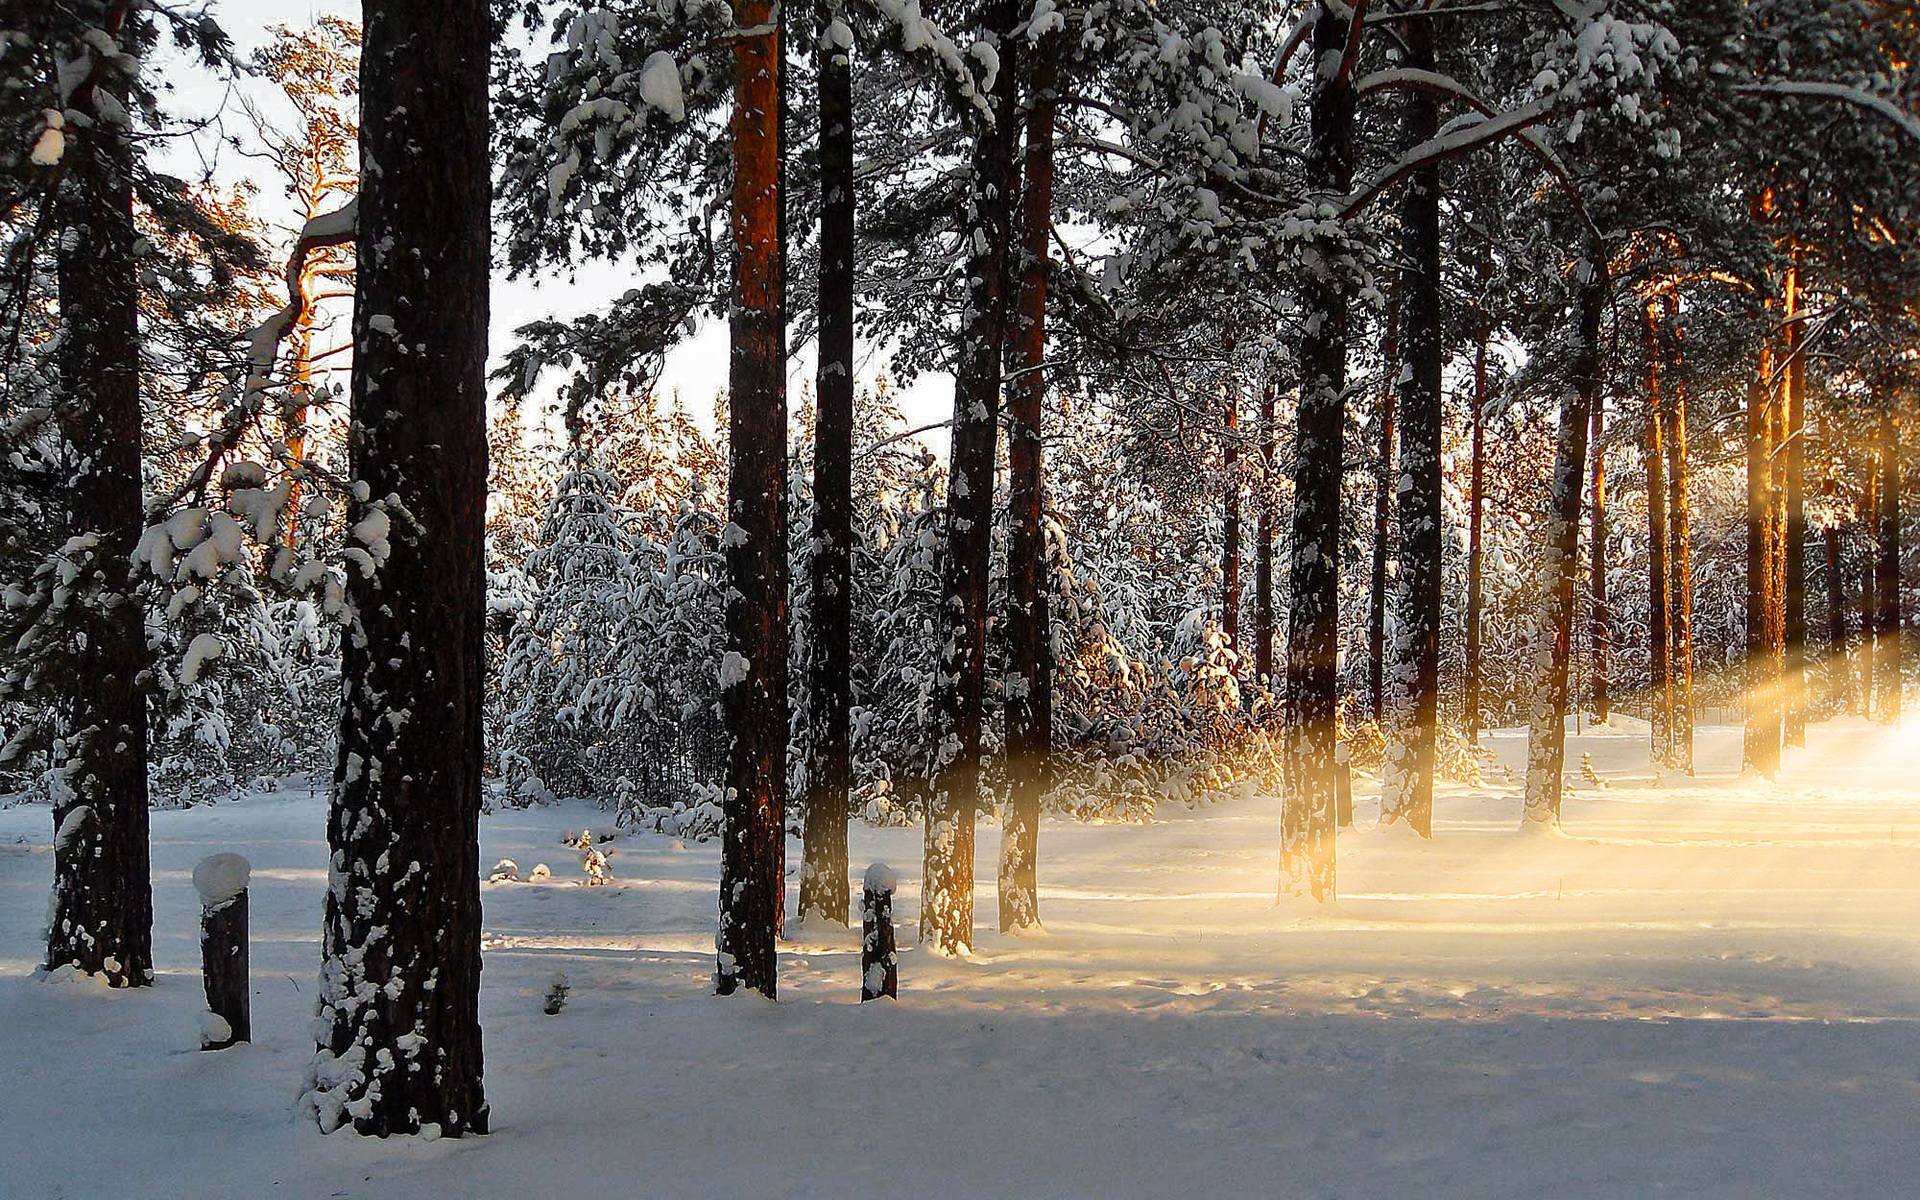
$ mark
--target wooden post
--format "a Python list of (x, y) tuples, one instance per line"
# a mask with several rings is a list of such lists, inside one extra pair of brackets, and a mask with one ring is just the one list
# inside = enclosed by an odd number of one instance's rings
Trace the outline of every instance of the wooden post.
[(216, 1050), (251, 1041), (248, 934), (248, 884), (251, 868), (246, 858), (234, 853), (217, 853), (202, 860), (193, 870), (193, 880), (202, 900), (201, 935), (204, 986), (208, 1011), (203, 1017), (201, 1050)]
[(897, 882), (895, 871), (884, 863), (875, 862), (865, 872), (862, 908), (863, 920), (861, 1002), (882, 998), (897, 998), (897, 959), (892, 912), (892, 898)]

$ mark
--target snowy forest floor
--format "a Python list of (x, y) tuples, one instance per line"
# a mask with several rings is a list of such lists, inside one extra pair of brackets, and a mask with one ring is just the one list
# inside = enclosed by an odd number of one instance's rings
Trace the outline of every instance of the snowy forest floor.
[[(1277, 801), (1268, 797), (1169, 813), (1152, 826), (1047, 824), (1042, 832), (1043, 938), (993, 934), (997, 829), (981, 827), (977, 954), (968, 962), (904, 952), (899, 1003), (858, 1005), (857, 935), (807, 931), (783, 947), (780, 1004), (709, 996), (718, 847), (634, 834), (613, 843), (615, 883), (589, 889), (560, 832), (606, 819), (581, 805), (498, 814), (482, 821), (482, 858), (552, 863), (550, 884), (484, 884), (486, 1075), (495, 1133), (461, 1142), (322, 1138), (292, 1112), (307, 1059), (324, 875), (324, 798), (301, 790), (153, 817), (157, 988), (133, 993), (32, 976), (51, 868), (45, 808), (0, 810), (0, 1196), (39, 1197), (932, 1195), (1041, 1197), (1294, 1196), (1910, 1196), (1920, 1158), (1920, 738), (1845, 719), (1817, 726), (1775, 786), (1739, 782), (1739, 729), (1702, 728), (1699, 778), (1654, 785), (1640, 722), (1571, 739), (1569, 763), (1586, 750), (1612, 786), (1569, 795), (1566, 840), (1519, 837), (1514, 787), (1443, 788), (1432, 844), (1372, 827), (1372, 787), (1361, 789), (1358, 828), (1340, 839), (1340, 905), (1324, 914), (1273, 906)], [(198, 1054), (195, 860), (231, 848), (252, 858), (254, 1045)], [(880, 857), (900, 868), (903, 941), (917, 922), (919, 830), (854, 828), (855, 870)], [(559, 1016), (540, 1012), (556, 969), (574, 988)], [(1517, 775), (1524, 743), (1514, 730), (1492, 738)]]

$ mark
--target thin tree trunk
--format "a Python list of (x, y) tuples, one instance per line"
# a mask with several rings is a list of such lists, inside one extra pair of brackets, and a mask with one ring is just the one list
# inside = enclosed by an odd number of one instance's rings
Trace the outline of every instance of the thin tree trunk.
[(1691, 541), (1691, 479), (1687, 437), (1687, 393), (1682, 376), (1677, 326), (1673, 326), (1674, 309), (1669, 302), (1668, 365), (1670, 369), (1667, 383), (1669, 515), (1668, 573), (1670, 588), (1669, 615), (1672, 640), (1668, 663), (1673, 684), (1671, 748), (1670, 763), (1690, 776), (1694, 771), (1694, 726)]
[(1903, 628), (1900, 598), (1900, 561), (1902, 534), (1900, 504), (1901, 490), (1898, 429), (1891, 396), (1883, 397), (1878, 422), (1880, 477), (1878, 492), (1878, 563), (1876, 573), (1876, 628), (1879, 638), (1874, 660), (1878, 681), (1878, 717), (1883, 724), (1899, 725), (1903, 704), (1902, 690)]
[(855, 181), (850, 47), (834, 37), (844, 27), (839, 0), (828, 0), (819, 15), (819, 162), (821, 195), (819, 281), (819, 340), (813, 480), (813, 549), (809, 559), (814, 639), (808, 664), (813, 733), (812, 760), (808, 768), (799, 918), (846, 925), (850, 903), (847, 831), (850, 781), (852, 479), (853, 430)]
[(305, 1103), (325, 1131), (351, 1120), (356, 1132), (378, 1136), (434, 1130), (447, 1137), (488, 1129), (478, 1005), (481, 963), (478, 829), (482, 780), (487, 457), (486, 410), (490, 216), (488, 105), (491, 16), (485, 0), (388, 1), (366, 4), (361, 79), (359, 262), (356, 276), (351, 421), (352, 475), (365, 486), (347, 521), (379, 565), (372, 573), (349, 572), (347, 593), (353, 615), (342, 666), (345, 693), (328, 835), (332, 866), (326, 899), (316, 1058)]
[(1807, 632), (1806, 603), (1806, 524), (1804, 510), (1804, 455), (1805, 395), (1804, 332), (1800, 302), (1798, 263), (1788, 271), (1784, 295), (1784, 348), (1788, 357), (1785, 370), (1787, 431), (1783, 457), (1786, 477), (1783, 500), (1785, 507), (1783, 580), (1784, 631), (1783, 708), (1785, 745), (1798, 747), (1806, 745), (1807, 705), (1806, 656)]
[[(1829, 516), (1822, 529), (1825, 571), (1827, 642), (1827, 668), (1829, 683), (1829, 704), (1835, 708), (1853, 708), (1849, 652), (1849, 632), (1840, 523)], [(1831, 495), (1835, 488), (1830, 478), (1827, 482), (1827, 494)]]
[[(1303, 309), (1308, 314), (1299, 354), (1301, 381), (1296, 426), (1295, 496), (1289, 547), (1291, 604), (1287, 646), (1286, 749), (1291, 784), (1283, 805), (1280, 891), (1331, 902), (1335, 894), (1334, 823), (1338, 640), (1338, 595), (1349, 296), (1339, 260), (1344, 252), (1329, 239), (1317, 243), (1319, 262), (1300, 280)], [(1354, 162), (1353, 131), (1354, 93), (1348, 71), (1323, 67), (1317, 72), (1311, 104), (1306, 183), (1313, 194), (1343, 195), (1351, 185)], [(1365, 0), (1351, 9), (1320, 0), (1311, 34), (1313, 61), (1325, 64), (1343, 60), (1352, 22), (1364, 19)]]
[(1369, 712), (1375, 723), (1384, 723), (1387, 705), (1385, 664), (1387, 660), (1386, 629), (1389, 611), (1389, 577), (1392, 546), (1392, 515), (1395, 496), (1394, 481), (1398, 391), (1395, 374), (1399, 364), (1399, 319), (1401, 296), (1399, 277), (1396, 272), (1390, 294), (1382, 356), (1383, 370), (1388, 377), (1379, 400), (1380, 421), (1373, 495), (1374, 508), (1367, 627), (1368, 651), (1367, 671)]
[[(1401, 366), (1396, 379), (1401, 423), (1398, 500), (1402, 570), (1395, 650), (1394, 724), (1397, 734), (1389, 742), (1397, 757), (1383, 789), (1383, 820), (1405, 819), (1421, 837), (1431, 837), (1435, 764), (1440, 630), (1443, 610), (1442, 445), (1442, 389), (1440, 175), (1437, 163), (1414, 171), (1404, 188), (1401, 205)], [(1414, 88), (1405, 97), (1403, 143), (1410, 150), (1436, 135), (1440, 124), (1435, 94)], [(1401, 29), (1407, 48), (1402, 62), (1408, 69), (1430, 71), (1434, 65), (1430, 21), (1411, 21)]]
[(1476, 328), (1471, 434), (1469, 500), (1468, 588), (1465, 637), (1465, 680), (1463, 688), (1464, 717), (1469, 739), (1478, 744), (1482, 726), (1481, 682), (1483, 585), (1484, 446), (1487, 361), (1490, 326), (1483, 316)]
[(735, 102), (731, 130), (734, 176), (730, 214), (735, 253), (730, 362), (728, 534), (724, 539), (728, 586), (725, 608), (726, 650), (720, 669), (723, 723), (729, 734), (715, 988), (722, 995), (747, 987), (771, 998), (777, 994), (777, 939), (782, 913), (787, 726), (788, 650), (786, 524), (786, 415), (779, 128), (781, 40), (771, 0), (733, 0), (735, 27), (749, 32), (734, 40)]
[(1228, 383), (1224, 418), (1225, 434), (1223, 441), (1224, 508), (1222, 542), (1222, 582), (1221, 629), (1227, 642), (1237, 654), (1241, 651), (1239, 621), (1241, 602), (1241, 499), (1238, 380), (1234, 379)]
[(1259, 411), (1259, 447), (1260, 463), (1254, 556), (1255, 590), (1253, 613), (1253, 669), (1256, 682), (1262, 687), (1272, 688), (1275, 611), (1273, 591), (1274, 494), (1275, 450), (1274, 428), (1275, 384), (1270, 375), (1263, 385)]
[(1540, 614), (1537, 636), (1543, 644), (1546, 664), (1538, 680), (1530, 717), (1523, 828), (1559, 830), (1565, 753), (1565, 717), (1568, 712), (1581, 507), (1592, 409), (1600, 390), (1600, 325), (1606, 302), (1607, 285), (1602, 248), (1594, 246), (1574, 269), (1578, 288), (1579, 324), (1562, 399), (1556, 457), (1538, 574)]
[(1607, 478), (1604, 445), (1604, 397), (1594, 403), (1590, 441), (1592, 446), (1589, 573), (1590, 613), (1591, 692), (1594, 723), (1604, 725), (1610, 720), (1609, 659), (1611, 628), (1607, 580)]
[(1748, 709), (1743, 741), (1743, 764), (1769, 780), (1777, 774), (1782, 730), (1777, 704), (1777, 663), (1773, 656), (1769, 632), (1775, 578), (1771, 521), (1772, 424), (1771, 413), (1773, 358), (1771, 344), (1763, 345), (1754, 379), (1749, 383), (1746, 408), (1747, 480), (1746, 695)]
[(972, 942), (974, 846), (983, 708), (987, 590), (990, 570), (996, 437), (1000, 403), (1000, 378), (1009, 304), (1007, 270), (1012, 195), (1016, 185), (1015, 112), (1016, 44), (1010, 35), (1018, 13), (1012, 0), (993, 0), (986, 9), (984, 34), (1000, 51), (994, 102), (997, 120), (975, 130), (966, 220), (968, 297), (957, 361), (942, 588), (944, 633), (935, 692), (935, 729), (940, 739), (934, 791), (926, 813), (921, 938), (944, 953), (963, 953)]
[(1650, 669), (1648, 702), (1651, 739), (1650, 756), (1655, 763), (1669, 761), (1673, 744), (1673, 687), (1669, 656), (1670, 638), (1667, 488), (1665, 469), (1665, 407), (1662, 395), (1661, 355), (1654, 309), (1650, 303), (1645, 311), (1644, 344), (1648, 417), (1644, 460), (1647, 484), (1649, 595), (1649, 647)]
[(1876, 710), (1874, 699), (1876, 680), (1874, 665), (1877, 630), (1877, 581), (1880, 561), (1878, 519), (1878, 466), (1877, 449), (1869, 449), (1865, 472), (1865, 486), (1859, 526), (1864, 544), (1864, 559), (1862, 564), (1860, 618), (1861, 630), (1859, 714), (1870, 717)]
[(1050, 619), (1046, 581), (1042, 420), (1047, 383), (1045, 370), (1048, 249), (1051, 228), (1058, 33), (1048, 33), (1036, 47), (1025, 126), (1018, 317), (1013, 336), (1016, 382), (1009, 391), (1008, 647), (1017, 681), (1005, 707), (1009, 794), (1003, 823), (998, 881), (999, 924), (1003, 933), (1038, 925), (1037, 847), (1041, 800), (1048, 783), (1052, 714)]
[[(100, 975), (112, 987), (140, 987), (152, 982), (146, 698), (141, 680), (148, 667), (143, 609), (130, 564), (144, 525), (142, 492), (139, 295), (132, 175), (134, 156), (125, 125), (102, 113), (95, 100), (103, 92), (124, 108), (128, 82), (109, 66), (104, 80), (75, 96), (89, 122), (69, 122), (65, 175), (55, 202), (63, 231), (58, 252), (58, 289), (64, 338), (57, 359), (64, 396), (57, 412), (64, 455), (71, 472), (64, 574), (48, 608), (48, 619), (58, 621), (63, 646), (52, 710), (53, 887), (46, 931), (46, 966)], [(117, 38), (123, 5), (107, 32)]]

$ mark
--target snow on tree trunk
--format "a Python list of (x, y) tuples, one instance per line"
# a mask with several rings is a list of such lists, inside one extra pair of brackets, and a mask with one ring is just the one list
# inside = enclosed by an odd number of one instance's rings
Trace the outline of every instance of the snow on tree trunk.
[(957, 360), (942, 581), (943, 638), (935, 688), (935, 730), (939, 739), (933, 791), (926, 813), (920, 938), (944, 953), (959, 953), (971, 948), (975, 821), (979, 798), (979, 760), (982, 734), (986, 629), (1000, 379), (1010, 297), (1006, 279), (1012, 195), (1016, 185), (1014, 85), (1016, 43), (1010, 36), (1018, 11), (1012, 0), (992, 0), (986, 11), (982, 37), (999, 51), (993, 102), (996, 121), (975, 128), (964, 226), (967, 287)]
[[(1443, 615), (1442, 436), (1443, 417), (1442, 384), (1440, 174), (1437, 161), (1411, 173), (1400, 204), (1400, 359), (1396, 368), (1400, 430), (1398, 495), (1401, 571), (1393, 665), (1389, 757), (1382, 795), (1383, 821), (1405, 820), (1422, 837), (1431, 837), (1438, 691), (1440, 629)], [(1416, 148), (1439, 132), (1438, 104), (1433, 92), (1413, 88), (1405, 98), (1403, 143)], [(1407, 69), (1430, 70), (1434, 64), (1430, 21), (1412, 21), (1405, 28)]]
[(1804, 502), (1805, 342), (1798, 263), (1788, 269), (1784, 292), (1783, 343), (1787, 358), (1784, 375), (1787, 431), (1783, 468), (1786, 476), (1783, 500), (1785, 508), (1783, 580), (1784, 642), (1783, 685), (1783, 739), (1786, 746), (1804, 747), (1806, 743), (1807, 711), (1806, 653), (1807, 635), (1805, 559), (1807, 536)]
[[(1291, 610), (1288, 629), (1286, 697), (1288, 780), (1281, 818), (1280, 892), (1330, 902), (1335, 898), (1334, 817), (1338, 647), (1338, 595), (1349, 302), (1343, 246), (1323, 236), (1300, 281), (1303, 330), (1299, 353), (1300, 385), (1295, 442), (1297, 464), (1289, 552)], [(1317, 65), (1311, 103), (1307, 184), (1314, 192), (1343, 196), (1352, 182), (1354, 92), (1341, 62), (1348, 39), (1350, 19), (1344, 7), (1322, 0), (1315, 14), (1310, 48)]]
[(854, 367), (854, 264), (855, 206), (851, 47), (835, 40), (841, 5), (832, 2), (823, 9), (818, 48), (820, 127), (821, 246), (819, 268), (819, 345), (813, 478), (813, 536), (809, 564), (813, 638), (808, 664), (813, 740), (806, 778), (805, 824), (799, 900), (800, 919), (847, 924), (850, 899), (847, 836), (850, 772), (852, 483)]
[(1774, 583), (1771, 486), (1773, 448), (1771, 416), (1773, 356), (1770, 344), (1763, 344), (1754, 378), (1749, 384), (1746, 405), (1747, 526), (1747, 579), (1745, 613), (1745, 687), (1747, 711), (1743, 743), (1743, 765), (1769, 780), (1778, 772), (1782, 728), (1777, 707), (1778, 672), (1769, 639)]
[(481, 797), (487, 451), (485, 419), (490, 227), (488, 85), (491, 17), (483, 0), (415, 0), (366, 5), (361, 84), (360, 256), (356, 283), (352, 391), (352, 469), (358, 495), (348, 517), (375, 569), (350, 571), (347, 589), (352, 615), (343, 664), (344, 702), (328, 831), (330, 862), (315, 1031), (319, 1046), (302, 1105), (327, 1132), (349, 1122), (361, 1134), (486, 1132), (478, 1006), (481, 965), (478, 830)]
[(64, 393), (58, 415), (63, 453), (72, 469), (61, 585), (53, 590), (47, 616), (58, 625), (63, 659), (51, 713), (54, 735), (49, 781), (56, 836), (46, 964), (100, 975), (114, 988), (152, 983), (152, 907), (148, 841), (147, 702), (141, 682), (148, 665), (143, 606), (131, 577), (131, 555), (143, 531), (139, 296), (132, 183), (133, 151), (124, 115), (126, 84), (116, 68), (101, 63), (102, 83), (76, 100), (89, 120), (72, 124), (54, 210), (62, 227), (57, 275), (64, 337), (56, 360)]
[(1017, 316), (1010, 366), (1015, 381), (1009, 396), (1009, 489), (1007, 641), (1013, 685), (1005, 709), (1008, 785), (998, 876), (999, 927), (1004, 932), (1038, 925), (1037, 858), (1041, 798), (1047, 786), (1051, 753), (1052, 677), (1049, 607), (1044, 575), (1042, 415), (1046, 393), (1045, 371), (1048, 240), (1051, 232), (1058, 33), (1049, 33), (1037, 45), (1029, 82), (1031, 99), (1025, 121), (1024, 178), (1019, 235), (1022, 240)]
[(1556, 456), (1537, 572), (1540, 615), (1533, 648), (1537, 672), (1530, 714), (1523, 828), (1559, 830), (1565, 750), (1565, 719), (1569, 701), (1572, 633), (1578, 566), (1579, 521), (1592, 409), (1599, 393), (1600, 329), (1608, 285), (1597, 246), (1575, 267), (1574, 276), (1578, 290), (1579, 322), (1561, 401)]
[(1903, 625), (1900, 600), (1900, 562), (1902, 543), (1900, 469), (1898, 427), (1891, 393), (1881, 397), (1877, 431), (1879, 470), (1878, 496), (1878, 555), (1876, 569), (1876, 650), (1874, 660), (1878, 683), (1877, 718), (1884, 724), (1897, 725), (1902, 711), (1902, 643)]
[(771, 0), (733, 0), (734, 23), (743, 34), (734, 40), (735, 100), (731, 129), (734, 170), (731, 210), (735, 276), (730, 322), (729, 523), (723, 537), (728, 583), (725, 601), (726, 649), (720, 666), (722, 718), (728, 734), (715, 988), (723, 996), (744, 987), (774, 998), (777, 992), (777, 937), (781, 920), (788, 718), (787, 683), (786, 428), (780, 122), (780, 33)]
[(1691, 475), (1687, 436), (1687, 393), (1680, 371), (1677, 332), (1670, 330), (1668, 336), (1669, 385), (1666, 390), (1669, 537), (1668, 542), (1669, 618), (1672, 641), (1667, 661), (1672, 682), (1670, 764), (1691, 776), (1694, 769), (1694, 727), (1691, 535)]
[(1643, 339), (1647, 417), (1643, 464), (1647, 480), (1649, 617), (1648, 632), (1650, 670), (1648, 703), (1651, 737), (1650, 758), (1657, 763), (1668, 762), (1673, 747), (1673, 691), (1670, 659), (1670, 611), (1665, 430), (1666, 416), (1662, 393), (1662, 373), (1655, 308), (1649, 303), (1644, 312)]

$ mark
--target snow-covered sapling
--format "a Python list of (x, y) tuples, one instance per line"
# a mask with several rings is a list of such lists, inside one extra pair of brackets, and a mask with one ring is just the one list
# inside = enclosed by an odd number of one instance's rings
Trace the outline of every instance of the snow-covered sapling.
[(543, 1005), (543, 1012), (548, 1015), (557, 1015), (565, 1005), (570, 989), (567, 977), (564, 972), (555, 972), (550, 981)]
[(201, 1022), (201, 1050), (223, 1049), (238, 1042), (250, 1042), (249, 950), (247, 942), (249, 861), (238, 853), (222, 852), (205, 857), (193, 869), (192, 878), (203, 905), (201, 932), (204, 989), (208, 1009)]

